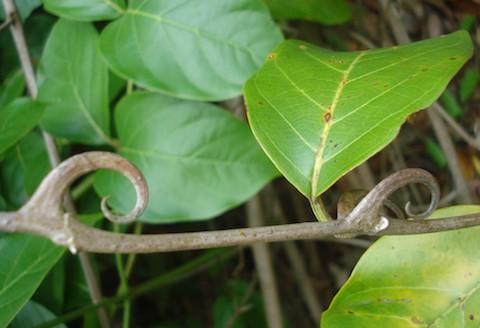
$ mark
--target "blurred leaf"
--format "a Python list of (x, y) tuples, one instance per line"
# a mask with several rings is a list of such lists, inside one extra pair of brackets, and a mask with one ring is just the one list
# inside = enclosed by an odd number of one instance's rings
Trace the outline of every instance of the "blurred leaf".
[(473, 29), (475, 27), (476, 23), (476, 17), (472, 15), (465, 15), (462, 19), (460, 23), (460, 28), (464, 30), (469, 31)]
[(233, 328), (262, 327), (267, 327), (265, 319), (264, 311), (261, 297), (257, 291), (249, 291), (249, 285), (243, 281), (230, 281), (223, 292), (215, 301), (213, 309), (213, 313), (214, 327), (217, 328), (229, 327)]
[[(42, 305), (38, 303), (33, 301), (29, 301), (21, 310), (10, 324), (9, 328), (19, 328), (34, 327), (41, 324), (56, 318), (56, 317), (52, 312)], [(51, 327), (58, 328), (68, 328), (63, 324), (59, 324)]]
[(115, 74), (111, 72), (109, 72), (109, 98), (110, 102), (114, 101), (120, 95), (121, 91), (125, 88), (126, 84), (126, 81), (122, 78)]
[(352, 15), (352, 11), (349, 4), (344, 0), (297, 0), (293, 1), (289, 0), (265, 0), (274, 18), (283, 19), (300, 19), (317, 22), (329, 25), (345, 23), (351, 19)]
[(103, 144), (109, 140), (108, 71), (98, 52), (97, 45), (98, 36), (94, 27), (89, 23), (70, 22), (61, 18), (54, 26), (46, 44), (39, 71), (39, 94), (38, 99), (48, 104), (42, 123), (43, 128), (55, 136), (68, 139), (72, 141), (89, 144)]
[(445, 90), (440, 99), (443, 106), (445, 110), (448, 114), (454, 118), (457, 118), (463, 115), (463, 111), (455, 96), (449, 89)]
[(126, 79), (130, 79), (140, 86), (180, 98), (202, 100), (218, 100), (230, 98), (240, 94), (243, 83), (262, 63), (269, 50), (282, 40), (281, 34), (269, 16), (265, 7), (259, 0), (206, 0), (200, 1), (147, 0), (130, 2), (130, 7), (122, 17), (107, 26), (100, 37), (100, 48), (109, 66), (118, 74)]
[(7, 209), (7, 204), (5, 200), (1, 194), (0, 195), (0, 211), (6, 211)]
[(12, 146), (38, 124), (46, 106), (29, 98), (18, 98), (5, 107), (0, 107), (0, 154)]
[(0, 239), (0, 256), (2, 263), (0, 267), (0, 327), (5, 327), (16, 315), (30, 298), (41, 282), (49, 271), (60, 258), (64, 252), (64, 248), (55, 246), (47, 239), (31, 235), (11, 234)]
[[(27, 20), (24, 25), (24, 31), (26, 35), (27, 43), (32, 61), (35, 66), (38, 62), (46, 39), (55, 20), (52, 16), (44, 14), (36, 14)], [(0, 80), (5, 79), (12, 71), (20, 68), (17, 52), (10, 33), (9, 34), (7, 29), (4, 33), (0, 33)]]
[(335, 52), (317, 47), (301, 41), (289, 40), (281, 44), (270, 54), (266, 63), (246, 84), (244, 90), (250, 124), (254, 134), (270, 158), (285, 177), (308, 198), (313, 199), (325, 191), (343, 175), (383, 148), (397, 135), (401, 125), (409, 115), (430, 105), (442, 92), (451, 78), (472, 54), (472, 45), (468, 33), (462, 31), (440, 37), (397, 47), (356, 52)]
[(40, 135), (32, 132), (20, 141), (17, 145), (6, 152), (5, 158), (0, 165), (0, 179), (7, 188), (4, 193), (5, 198), (13, 208), (17, 208), (24, 204), (28, 198), (35, 190), (43, 178), (50, 171), (50, 164), (46, 150), (42, 139)]
[(53, 312), (53, 313), (58, 315), (62, 313), (64, 307), (66, 287), (65, 289), (66, 277), (66, 257), (64, 256), (57, 262), (47, 275), (31, 299), (43, 305)]
[[(149, 201), (147, 209), (142, 217), (144, 221), (158, 223), (184, 221), (211, 218), (247, 200), (278, 173), (275, 170), (256, 143), (247, 126), (229, 113), (207, 103), (183, 101), (158, 94), (139, 92), (126, 97), (120, 102), (115, 111), (115, 122), (119, 137), (119, 153), (134, 163), (146, 177), (149, 188)], [(109, 202), (115, 209), (125, 212), (130, 210), (136, 199), (133, 188), (127, 180), (118, 174), (104, 171), (95, 176), (95, 188), (101, 196), (111, 195)]]
[(428, 136), (425, 140), (425, 146), (428, 154), (438, 167), (442, 168), (446, 167), (448, 163), (444, 153), (442, 149), (438, 143), (432, 138)]
[(65, 302), (64, 307), (65, 311), (70, 311), (82, 306), (85, 306), (91, 304), (91, 300), (89, 292), (81, 265), (78, 256), (67, 256), (65, 260), (66, 262), (65, 269), (66, 267), (65, 288)]
[[(350, 278), (337, 294), (322, 318), (322, 327), (366, 327), (433, 327), (477, 327), (480, 319), (480, 262), (478, 258), (478, 238), (480, 227), (420, 235), (382, 237), (370, 247), (357, 264)], [(436, 211), (433, 217), (438, 218), (479, 213), (480, 206), (455, 206)]]
[(480, 78), (479, 74), (476, 69), (472, 68), (470, 68), (466, 70), (460, 82), (460, 88), (459, 92), (460, 96), (460, 100), (463, 102), (467, 101), (474, 93), (477, 87)]
[(25, 82), (22, 71), (16, 70), (8, 76), (4, 82), (0, 91), (0, 108), (1, 108), (7, 105), (15, 99), (23, 95), (24, 90), (25, 86)]
[[(14, 0), (15, 5), (20, 16), (22, 20), (24, 20), (29, 17), (33, 10), (34, 10), (41, 5), (41, 1), (39, 0)], [(0, 1), (0, 18), (1, 20), (5, 20), (5, 14), (4, 10), (3, 1)]]
[(123, 13), (125, 6), (124, 0), (48, 0), (44, 0), (44, 5), (46, 10), (58, 16), (72, 20), (83, 21), (87, 21), (106, 20), (113, 19), (119, 16)]

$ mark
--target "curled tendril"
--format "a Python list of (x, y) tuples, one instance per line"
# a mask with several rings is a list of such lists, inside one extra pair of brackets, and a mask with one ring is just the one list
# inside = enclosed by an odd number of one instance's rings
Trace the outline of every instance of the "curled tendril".
[(128, 223), (134, 221), (144, 210), (147, 204), (148, 192), (146, 181), (140, 171), (132, 164), (120, 156), (107, 152), (87, 152), (73, 156), (64, 162), (49, 173), (25, 207), (28, 211), (28, 208), (43, 209), (47, 213), (48, 210), (54, 210), (61, 211), (64, 195), (71, 184), (79, 177), (89, 172), (99, 169), (110, 169), (119, 172), (129, 179), (135, 188), (137, 199), (134, 207), (127, 215), (118, 215), (111, 212), (106, 203), (108, 197), (103, 198), (101, 204), (101, 209), (105, 217), (111, 221), (117, 223)]
[(405, 211), (408, 216), (415, 219), (427, 218), (436, 208), (438, 204), (440, 194), (438, 185), (434, 177), (427, 171), (420, 169), (405, 169), (391, 175), (383, 180), (372, 189), (352, 210), (345, 219), (348, 222), (361, 224), (365, 224), (365, 230), (378, 226), (379, 220), (386, 219), (381, 214), (382, 206), (386, 206), (396, 213), (400, 212), (396, 206), (392, 207), (388, 200), (392, 193), (405, 186), (412, 183), (419, 183), (425, 185), (431, 193), (431, 200), (427, 210), (421, 213), (412, 213), (409, 201), (405, 207)]

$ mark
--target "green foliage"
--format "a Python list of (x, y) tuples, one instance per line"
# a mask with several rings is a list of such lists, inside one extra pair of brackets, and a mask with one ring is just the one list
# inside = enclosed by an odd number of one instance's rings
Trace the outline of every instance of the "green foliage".
[(88, 23), (81, 23), (60, 19), (55, 25), (47, 41), (41, 61), (39, 72), (39, 100), (48, 104), (42, 123), (42, 127), (55, 136), (86, 144), (101, 144), (109, 141), (108, 74), (107, 68), (101, 57), (97, 47), (98, 35), (94, 27)]
[(214, 328), (230, 327), (235, 328), (260, 327), (267, 327), (263, 307), (263, 303), (260, 294), (256, 291), (246, 282), (238, 280), (233, 280), (228, 283), (221, 295), (216, 298), (213, 309)]
[(1, 108), (7, 105), (11, 102), (18, 97), (22, 96), (25, 86), (25, 81), (23, 77), (23, 73), (19, 70), (13, 72), (7, 77), (0, 90), (0, 108)]
[[(15, 318), (11, 323), (9, 327), (12, 328), (17, 328), (34, 327), (55, 318), (55, 315), (48, 309), (42, 305), (33, 301), (28, 301)], [(68, 328), (63, 324), (52, 326), (55, 328)]]
[(321, 23), (330, 25), (343, 23), (349, 21), (352, 15), (352, 11), (349, 4), (344, 0), (297, 0), (293, 1), (289, 0), (265, 0), (265, 1), (269, 7), (273, 17), (281, 19), (302, 19)]
[[(460, 230), (420, 235), (383, 237), (367, 250), (356, 266), (350, 278), (337, 295), (322, 319), (322, 327), (393, 327), (430, 327), (434, 328), (447, 327), (477, 327), (480, 319), (480, 293), (478, 289), (480, 273), (480, 263), (477, 259), (479, 227)], [(436, 211), (431, 219), (476, 213), (480, 212), (480, 206), (457, 206)]]
[[(275, 170), (256, 143), (246, 124), (216, 106), (204, 103), (179, 100), (158, 94), (139, 92), (124, 98), (115, 109), (115, 121), (119, 139), (119, 153), (137, 166), (146, 177), (150, 192), (149, 204), (143, 216), (144, 220), (156, 223), (210, 218), (248, 199), (277, 174)], [(100, 172), (95, 179), (95, 188), (102, 196), (111, 195), (109, 202), (114, 208), (127, 212), (135, 203), (135, 196), (133, 188), (126, 178), (112, 172)]]
[(16, 145), (7, 151), (0, 167), (0, 181), (7, 187), (3, 193), (11, 208), (17, 208), (21, 206), (35, 190), (42, 179), (50, 169), (50, 163), (42, 139), (38, 133), (30, 133)]
[(267, 53), (282, 40), (282, 36), (273, 23), (262, 3), (257, 0), (223, 0), (218, 6), (218, 0), (184, 1), (180, 3), (176, 0), (147, 0), (130, 2), (130, 6), (123, 16), (106, 27), (100, 38), (100, 48), (110, 68), (117, 73), (141, 86), (180, 98), (202, 100), (221, 100), (240, 95), (243, 83), (261, 64)]
[(5, 327), (28, 300), (48, 272), (60, 258), (64, 252), (64, 248), (55, 246), (49, 241), (43, 238), (27, 235), (16, 234), (6, 236), (0, 239), (0, 257), (2, 261), (0, 268), (0, 327)]
[(289, 40), (278, 46), (269, 56), (263, 67), (246, 83), (244, 91), (252, 130), (265, 151), (283, 175), (308, 198), (316, 198), (344, 174), (380, 150), (396, 136), (401, 125), (409, 115), (430, 105), (441, 93), (449, 81), (471, 55), (472, 45), (468, 33), (461, 31), (437, 38), (386, 49), (377, 49), (359, 52), (335, 52), (317, 47), (301, 41)]
[(71, 0), (67, 1), (63, 0), (44, 0), (44, 5), (46, 10), (58, 16), (72, 20), (83, 21), (107, 20), (116, 18), (123, 13), (125, 6), (124, 0)]
[(442, 95), (440, 99), (442, 104), (443, 105), (446, 112), (451, 116), (455, 118), (462, 116), (463, 112), (463, 111), (455, 96), (451, 91), (447, 89)]
[(44, 111), (44, 105), (29, 98), (18, 98), (5, 107), (0, 107), (0, 153), (2, 153), (18, 141), (37, 125)]
[(480, 79), (480, 75), (476, 69), (470, 68), (466, 70), (462, 78), (460, 83), (460, 87), (459, 91), (460, 99), (463, 102), (467, 101), (474, 93), (478, 85), (479, 79)]

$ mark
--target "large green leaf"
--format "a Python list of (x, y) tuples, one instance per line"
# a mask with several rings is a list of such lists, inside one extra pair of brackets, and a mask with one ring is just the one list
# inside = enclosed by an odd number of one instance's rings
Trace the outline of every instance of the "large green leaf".
[(73, 20), (84, 21), (106, 20), (115, 18), (122, 14), (125, 6), (124, 0), (48, 0), (44, 0), (45, 9), (50, 12), (61, 17)]
[(471, 55), (472, 46), (469, 34), (463, 31), (437, 38), (397, 47), (356, 52), (336, 52), (316, 47), (301, 41), (290, 40), (279, 45), (269, 56), (263, 67), (246, 84), (244, 89), (251, 128), (265, 151), (283, 175), (307, 197), (314, 198), (323, 192), (344, 174), (381, 149), (395, 137), (407, 116), (430, 105), (441, 93), (449, 81)]
[(48, 104), (42, 124), (47, 131), (56, 136), (78, 142), (90, 144), (100, 144), (108, 142), (109, 126), (108, 93), (108, 70), (100, 56), (97, 46), (98, 35), (94, 27), (89, 23), (72, 22), (60, 19), (55, 25), (47, 41), (41, 61), (40, 74), (39, 99)]
[(5, 107), (0, 108), (0, 154), (13, 145), (30, 131), (39, 121), (44, 111), (44, 105), (28, 98), (18, 98)]
[(318, 22), (325, 24), (338, 24), (343, 23), (351, 19), (352, 14), (350, 6), (346, 1), (342, 0), (297, 0), (293, 1), (289, 0), (265, 0), (269, 7), (272, 14), (275, 18), (286, 19), (303, 19)]
[(15, 316), (29, 299), (47, 273), (60, 258), (64, 252), (64, 248), (55, 246), (48, 239), (30, 235), (12, 234), (0, 239), (0, 256), (1, 260), (0, 271), (0, 327), (5, 327)]
[[(145, 175), (149, 188), (150, 197), (148, 206), (142, 218), (150, 222), (170, 222), (210, 218), (241, 203), (250, 197), (277, 173), (256, 143), (246, 124), (237, 119), (233, 115), (210, 104), (196, 102), (182, 101), (158, 94), (148, 93), (135, 93), (120, 102), (115, 113), (115, 121), (120, 143), (119, 153), (134, 163)], [(112, 195), (109, 203), (115, 208), (125, 212), (133, 206), (135, 199), (133, 188), (127, 180), (114, 172), (99, 172), (95, 178), (95, 188), (102, 196)]]
[(240, 94), (243, 83), (262, 63), (266, 54), (283, 38), (272, 21), (263, 3), (257, 0), (204, 0), (200, 1), (156, 0), (130, 1), (130, 7), (122, 17), (105, 28), (100, 38), (100, 48), (109, 66), (118, 74), (144, 87), (181, 98), (201, 100), (219, 100), (229, 98)]
[[(347, 283), (343, 286), (322, 318), (322, 327), (356, 327), (360, 328), (381, 327), (401, 328), (416, 327), (446, 328), (457, 327), (478, 327), (480, 319), (480, 261), (478, 257), (480, 227), (423, 235), (381, 237), (361, 258)], [(480, 206), (457, 206), (437, 211), (434, 217), (448, 217), (454, 215), (465, 215), (480, 212)]]

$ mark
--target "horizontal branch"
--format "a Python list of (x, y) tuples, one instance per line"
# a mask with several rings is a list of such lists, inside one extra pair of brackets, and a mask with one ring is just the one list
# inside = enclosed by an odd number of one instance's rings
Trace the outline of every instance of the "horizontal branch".
[[(100, 253), (144, 253), (165, 252), (245, 245), (257, 242), (269, 242), (312, 239), (320, 239), (328, 237), (349, 237), (353, 235), (399, 235), (429, 233), (470, 227), (480, 225), (480, 215), (470, 215), (433, 220), (422, 220), (431, 214), (438, 202), (439, 190), (435, 180), (428, 172), (418, 169), (408, 169), (400, 171), (383, 180), (363, 198), (358, 203), (340, 204), (344, 215), (333, 221), (290, 224), (251, 228), (198, 232), (143, 235), (136, 235), (116, 233), (101, 230), (83, 224), (70, 214), (64, 213), (61, 206), (64, 192), (74, 180), (81, 175), (100, 168), (108, 168), (121, 172), (133, 183), (137, 192), (137, 202), (133, 211), (125, 216), (113, 215), (106, 207), (105, 198), (102, 202), (104, 214), (109, 219), (122, 222), (129, 221), (140, 214), (146, 206), (148, 196), (146, 183), (140, 172), (130, 163), (117, 155), (105, 152), (89, 152), (72, 157), (53, 170), (44, 180), (28, 203), (17, 212), (0, 212), (0, 230), (12, 232), (27, 232), (43, 236), (60, 245), (67, 246), (73, 253), (79, 250)], [(412, 214), (407, 203), (406, 210), (408, 215), (415, 218), (410, 220), (388, 218), (383, 213), (383, 207), (391, 193), (410, 183), (422, 183), (430, 190), (432, 199), (428, 210), (419, 214)], [(350, 211), (345, 210), (350, 207)]]

